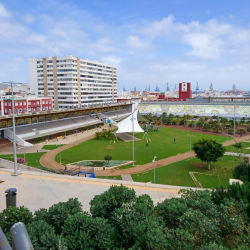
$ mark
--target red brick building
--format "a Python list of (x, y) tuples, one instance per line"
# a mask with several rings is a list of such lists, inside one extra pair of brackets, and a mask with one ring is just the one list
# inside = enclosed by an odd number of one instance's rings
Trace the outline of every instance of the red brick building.
[[(51, 110), (52, 110), (52, 98), (47, 97), (42, 98), (15, 98), (14, 101), (14, 111), (16, 115), (18, 109), (18, 113), (36, 112), (40, 111)], [(7, 115), (11, 113), (12, 115), (12, 100), (8, 98), (4, 99), (0, 99), (0, 110), (2, 114), (3, 115)]]

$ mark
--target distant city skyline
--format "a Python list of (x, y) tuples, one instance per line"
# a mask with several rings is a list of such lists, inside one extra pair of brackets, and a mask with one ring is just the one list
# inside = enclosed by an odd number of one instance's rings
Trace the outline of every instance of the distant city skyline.
[(242, 0), (234, 1), (163, 0), (153, 1), (144, 0), (132, 1), (103, 1), (99, 0), (91, 1), (75, 1), (65, 2), (61, 0), (53, 0), (35, 1), (27, 0), (21, 1), (0, 1), (0, 82), (13, 80), (13, 81), (29, 83), (29, 58), (40, 58), (50, 56), (60, 56), (71, 55), (101, 62), (106, 62), (117, 67), (118, 90), (122, 90), (124, 85), (127, 90), (133, 90), (135, 86), (139, 90), (144, 90), (146, 85), (151, 86), (151, 90), (155, 90), (157, 83), (160, 91), (165, 91), (168, 83), (171, 91), (180, 82), (191, 82), (193, 92), (198, 81), (200, 89), (209, 89), (209, 84), (213, 83), (214, 88), (223, 91), (232, 89), (234, 83), (237, 89), (248, 91), (250, 90), (250, 2)]

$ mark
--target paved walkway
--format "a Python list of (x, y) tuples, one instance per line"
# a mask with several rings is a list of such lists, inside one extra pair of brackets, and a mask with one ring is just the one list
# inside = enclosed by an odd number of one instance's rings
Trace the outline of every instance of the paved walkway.
[(79, 138), (76, 142), (76, 137), (74, 135), (74, 140), (71, 138), (68, 139), (71, 141), (70, 143), (63, 146), (57, 148), (48, 152), (42, 156), (40, 160), (40, 164), (45, 167), (52, 169), (63, 169), (66, 167), (60, 164), (55, 161), (55, 156), (61, 151), (65, 150), (74, 146), (77, 144), (84, 142), (93, 138), (94, 138), (96, 132), (99, 132), (103, 129), (101, 128), (97, 128), (95, 129), (83, 132), (79, 137), (80, 139)]
[(225, 154), (224, 155), (237, 156), (250, 157), (250, 154), (245, 154), (237, 153), (229, 152), (225, 152)]
[(133, 181), (133, 180), (131, 176), (132, 175), (122, 175), (121, 174), (122, 180), (127, 181)]
[[(42, 149), (43, 145), (38, 145), (38, 144), (33, 146), (27, 147), (25, 147), (25, 153), (36, 153), (37, 151), (40, 152), (48, 152), (49, 150)], [(13, 154), (13, 147), (8, 147), (10, 148), (5, 148), (0, 150), (0, 154), (2, 155), (7, 154)], [(16, 151), (17, 149), (17, 154), (24, 154), (24, 147), (22, 146), (18, 146), (17, 144)]]
[[(105, 170), (95, 171), (96, 176), (108, 176), (125, 175), (129, 175), (138, 173), (153, 169), (154, 166), (152, 162), (145, 164), (126, 169), (116, 170)], [(68, 144), (56, 149), (52, 150), (49, 152), (43, 155), (40, 160), (41, 165), (53, 169), (61, 169), (65, 168), (64, 166), (58, 163), (54, 160), (56, 155), (61, 151), (69, 148), (75, 146), (76, 142), (71, 142), (73, 143)], [(184, 160), (191, 157), (194, 157), (195, 155), (194, 151), (191, 151), (173, 156), (163, 159), (156, 161), (156, 168), (171, 164), (172, 163)], [(99, 130), (97, 128), (96, 130), (87, 132), (83, 132), (84, 136), (81, 140), (78, 140), (77, 143), (80, 143), (88, 140), (94, 137), (95, 132)], [(231, 145), (235, 143), (235, 141), (240, 142), (250, 139), (250, 135), (246, 136), (237, 138), (234, 140), (227, 141), (222, 143), (225, 147)]]
[(41, 208), (45, 208), (47, 209), (54, 204), (67, 201), (70, 198), (77, 198), (83, 204), (83, 210), (89, 210), (90, 207), (89, 202), (95, 197), (93, 196), (101, 194), (105, 191), (108, 190), (111, 185), (118, 185), (122, 184), (128, 188), (132, 188), (136, 191), (136, 195), (148, 194), (155, 202), (161, 202), (167, 198), (175, 197), (179, 197), (178, 191), (186, 187), (139, 183), (118, 180), (96, 179), (84, 178), (80, 177), (64, 176), (53, 174), (33, 174), (23, 171), (19, 176), (11, 176), (12, 171), (4, 171), (0, 170), (0, 178), (3, 182), (0, 181), (0, 212), (6, 208), (5, 197), (5, 190), (9, 188), (17, 188), (17, 206), (25, 206), (32, 212), (33, 212)]

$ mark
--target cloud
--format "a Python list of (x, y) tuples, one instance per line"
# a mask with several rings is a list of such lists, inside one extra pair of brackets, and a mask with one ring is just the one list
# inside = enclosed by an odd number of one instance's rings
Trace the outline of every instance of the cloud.
[(146, 49), (148, 46), (147, 42), (143, 41), (137, 36), (129, 35), (131, 36), (128, 36), (126, 41), (128, 46), (135, 49)]
[(192, 46), (192, 50), (186, 53), (193, 56), (195, 56), (206, 59), (219, 59), (221, 54), (222, 46), (224, 43), (221, 39), (217, 38), (205, 33), (189, 33), (183, 37), (183, 41), (187, 43)]
[(28, 13), (24, 15), (23, 18), (24, 22), (29, 23), (31, 23), (35, 21), (35, 20), (34, 16), (29, 13)]
[(0, 3), (0, 17), (6, 18), (11, 17), (11, 13), (7, 11), (4, 7), (2, 3)]
[(121, 64), (122, 58), (112, 55), (107, 56), (103, 57), (101, 61), (105, 63), (107, 63), (113, 66), (116, 66), (118, 69), (121, 68)]

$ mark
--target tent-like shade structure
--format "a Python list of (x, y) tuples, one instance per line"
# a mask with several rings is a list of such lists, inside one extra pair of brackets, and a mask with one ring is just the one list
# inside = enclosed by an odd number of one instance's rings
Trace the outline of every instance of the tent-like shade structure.
[[(132, 118), (132, 114), (120, 122), (115, 125), (118, 127), (118, 131), (115, 133), (132, 133), (133, 131)], [(144, 131), (140, 126), (138, 123), (137, 116), (138, 110), (135, 110), (133, 116), (135, 118), (134, 121), (134, 131), (135, 133), (144, 132)]]

